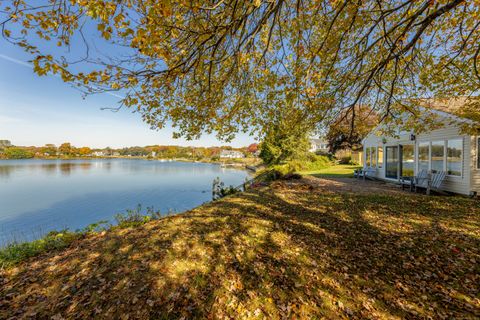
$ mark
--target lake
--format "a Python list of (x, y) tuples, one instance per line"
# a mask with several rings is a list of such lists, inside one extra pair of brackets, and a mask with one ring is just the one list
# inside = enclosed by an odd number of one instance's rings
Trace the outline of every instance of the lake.
[(95, 160), (0, 160), (0, 246), (13, 241), (25, 241), (40, 237), (49, 231), (65, 229), (76, 230), (101, 220), (108, 220), (114, 224), (113, 216), (117, 213), (136, 208), (138, 204), (160, 210), (162, 214), (180, 212), (193, 208), (211, 199), (212, 182), (217, 176), (227, 185), (239, 185), (249, 176), (245, 170), (222, 168), (216, 164), (181, 162), (167, 162), (130, 159), (97, 159)]

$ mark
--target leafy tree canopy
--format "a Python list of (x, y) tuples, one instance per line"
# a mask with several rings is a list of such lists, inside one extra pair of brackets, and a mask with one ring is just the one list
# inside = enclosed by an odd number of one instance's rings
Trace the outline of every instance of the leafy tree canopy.
[(355, 116), (352, 120), (352, 112), (347, 115), (341, 114), (333, 123), (330, 127), (326, 135), (329, 144), (330, 152), (334, 153), (343, 149), (353, 149), (361, 146), (362, 139), (366, 137), (371, 130), (375, 127), (378, 122), (378, 117), (368, 106), (358, 105), (355, 108)]
[[(355, 116), (355, 104), (369, 105), (385, 121), (396, 121), (398, 113), (404, 111), (417, 115), (419, 111), (405, 98), (478, 94), (480, 86), (480, 0), (440, 0), (345, 1), (337, 0), (253, 0), (249, 1), (229, 0), (200, 1), (164, 0), (48, 0), (39, 1), (14, 0), (1, 2), (0, 8), (3, 18), (0, 22), (3, 36), (32, 54), (36, 74), (54, 73), (82, 88), (86, 94), (107, 91), (119, 91), (124, 96), (119, 105), (135, 108), (153, 128), (162, 128), (169, 119), (178, 130), (177, 134), (196, 139), (202, 132), (216, 132), (221, 138), (230, 139), (237, 131), (250, 131), (263, 135), (282, 108), (292, 109), (301, 116), (303, 127), (313, 128), (320, 123), (329, 123), (341, 114)], [(84, 36), (85, 30), (97, 31), (104, 44)], [(44, 41), (52, 41), (59, 47), (55, 50), (44, 45)], [(85, 53), (79, 57), (71, 53), (81, 51)]]
[(280, 117), (274, 124), (269, 127), (261, 144), (259, 157), (262, 159), (265, 164), (270, 165), (278, 164), (292, 160), (304, 159), (310, 146), (309, 140), (307, 136), (308, 131), (306, 131), (301, 127), (299, 122), (293, 123), (290, 121), (286, 121), (285, 118), (292, 119), (288, 117)]

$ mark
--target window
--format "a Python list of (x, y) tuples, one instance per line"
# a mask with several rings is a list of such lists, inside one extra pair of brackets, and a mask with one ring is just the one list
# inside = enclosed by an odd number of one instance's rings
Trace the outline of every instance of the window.
[(402, 161), (401, 172), (401, 176), (405, 176), (404, 177), (408, 176), (410, 177), (414, 175), (414, 165), (415, 161), (414, 152), (414, 145), (412, 144), (409, 144), (405, 145), (401, 145), (401, 157)]
[(433, 173), (444, 170), (445, 145), (444, 141), (432, 141), (431, 146), (431, 169)]
[(429, 170), (429, 163), (430, 143), (428, 142), (420, 142), (418, 146), (418, 170), (419, 172), (423, 170)]
[(376, 167), (377, 163), (377, 160), (376, 147), (372, 147), (371, 150), (371, 159), (372, 167)]
[(382, 168), (383, 164), (383, 147), (381, 146), (379, 146), (377, 150), (378, 150), (377, 155), (377, 160), (378, 168)]
[(477, 169), (480, 169), (480, 137), (477, 137)]
[(453, 139), (447, 141), (447, 175), (460, 176), (462, 175), (462, 159), (463, 139)]
[(370, 167), (371, 163), (371, 149), (372, 148), (368, 147), (366, 148), (365, 157), (366, 160), (365, 161), (367, 167)]

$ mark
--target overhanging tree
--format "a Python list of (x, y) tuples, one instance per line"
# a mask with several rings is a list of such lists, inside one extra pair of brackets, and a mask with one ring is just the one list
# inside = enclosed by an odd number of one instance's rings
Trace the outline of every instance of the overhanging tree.
[[(120, 91), (123, 97), (118, 106), (134, 107), (153, 128), (162, 128), (168, 120), (178, 129), (177, 134), (193, 139), (203, 132), (216, 132), (221, 138), (230, 139), (238, 131), (253, 131), (260, 135), (267, 132), (272, 120), (277, 118), (283, 102), (301, 116), (303, 127), (310, 130), (320, 123), (330, 125), (341, 115), (350, 118), (353, 131), (356, 104), (368, 105), (386, 122), (397, 122), (399, 113), (406, 111), (417, 117), (419, 113), (412, 98), (430, 96), (477, 95), (480, 88), (480, 1), (444, 0), (345, 1), (335, 0), (267, 0), (172, 1), (168, 0), (55, 0), (35, 1), (2, 1), (2, 35), (32, 54), (35, 71), (41, 75), (52, 73), (60, 74), (63, 80), (81, 87), (86, 94), (107, 91)], [(86, 33), (96, 29), (104, 43), (94, 45)], [(37, 39), (54, 42), (60, 49), (49, 50)], [(473, 101), (468, 112), (479, 110)]]
[(340, 114), (338, 118), (329, 128), (326, 135), (326, 139), (328, 140), (329, 148), (330, 152), (334, 154), (340, 150), (357, 148), (361, 146), (362, 141), (375, 126), (378, 122), (378, 117), (368, 106), (362, 105), (357, 105), (355, 108), (355, 118), (352, 120), (352, 112), (347, 115)]

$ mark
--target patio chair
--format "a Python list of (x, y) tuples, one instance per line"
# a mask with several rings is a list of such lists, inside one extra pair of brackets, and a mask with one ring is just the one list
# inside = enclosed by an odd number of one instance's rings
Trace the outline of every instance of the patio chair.
[(364, 181), (367, 178), (372, 179), (374, 178), (376, 173), (376, 169), (371, 167), (366, 167), (368, 168), (363, 168), (355, 170), (354, 173), (354, 177), (359, 178), (361, 178), (362, 177)]
[(414, 183), (415, 177), (413, 176), (401, 176), (400, 179), (400, 183), (402, 187), (402, 190), (405, 190), (405, 187), (408, 186), (410, 191), (413, 191), (414, 187)]
[(425, 178), (423, 173), (421, 177), (419, 176), (414, 182), (414, 187), (416, 193), (417, 189), (417, 188), (421, 188), (426, 189), (426, 193), (428, 196), (431, 192), (431, 190), (438, 191), (440, 191), (440, 188), (442, 184), (446, 177), (446, 172), (444, 171), (438, 171), (434, 173), (430, 172), (427, 172), (427, 176)]
[(425, 188), (428, 186), (428, 172), (426, 169), (422, 169), (418, 174), (417, 176), (403, 176), (400, 178), (400, 182), (402, 186), (402, 190), (404, 190), (407, 185), (410, 189), (410, 191), (416, 191), (416, 187), (419, 186)]
[(438, 171), (436, 172), (431, 174), (431, 178), (429, 181), (429, 183), (426, 190), (427, 195), (429, 195), (431, 190), (439, 191), (442, 184), (446, 177), (446, 172), (444, 171)]

